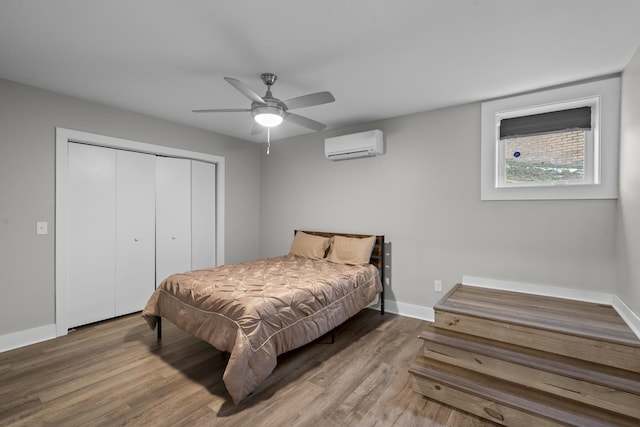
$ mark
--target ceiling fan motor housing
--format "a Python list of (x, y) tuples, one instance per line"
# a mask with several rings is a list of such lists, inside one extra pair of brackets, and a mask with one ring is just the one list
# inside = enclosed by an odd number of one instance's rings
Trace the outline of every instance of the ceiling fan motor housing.
[(262, 97), (265, 102), (264, 104), (260, 103), (254, 101), (251, 106), (251, 112), (254, 119), (260, 124), (267, 127), (276, 126), (280, 124), (283, 121), (287, 107), (284, 103), (272, 95), (270, 88), (277, 80), (277, 75), (270, 73), (262, 73), (261, 78), (264, 84), (267, 85), (267, 93)]
[[(276, 126), (281, 123), (285, 115), (286, 107), (284, 103), (277, 99), (264, 97), (265, 104), (253, 102), (251, 106), (251, 113), (255, 120), (260, 124), (267, 127)], [(262, 119), (256, 116), (266, 116), (271, 115), (271, 119)], [(279, 119), (273, 116), (279, 117)]]

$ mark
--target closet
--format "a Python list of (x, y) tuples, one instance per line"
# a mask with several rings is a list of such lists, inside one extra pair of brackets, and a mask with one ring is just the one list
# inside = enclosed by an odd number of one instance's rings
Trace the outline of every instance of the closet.
[(68, 252), (68, 326), (78, 326), (142, 310), (157, 283), (172, 273), (216, 266), (216, 221), (215, 164), (195, 160), (169, 157), (78, 143), (68, 143)]

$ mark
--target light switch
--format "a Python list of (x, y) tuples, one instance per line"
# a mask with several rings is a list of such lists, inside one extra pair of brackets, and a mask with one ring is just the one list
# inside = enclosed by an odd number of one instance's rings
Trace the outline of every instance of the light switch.
[(39, 235), (44, 235), (48, 234), (48, 223), (45, 221), (38, 221), (36, 225), (36, 234)]

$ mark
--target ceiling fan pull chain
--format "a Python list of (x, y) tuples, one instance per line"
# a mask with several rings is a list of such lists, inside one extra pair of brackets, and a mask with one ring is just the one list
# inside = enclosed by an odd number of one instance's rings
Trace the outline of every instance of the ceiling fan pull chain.
[(270, 153), (270, 129), (271, 128), (267, 127), (267, 147), (266, 154), (269, 155)]

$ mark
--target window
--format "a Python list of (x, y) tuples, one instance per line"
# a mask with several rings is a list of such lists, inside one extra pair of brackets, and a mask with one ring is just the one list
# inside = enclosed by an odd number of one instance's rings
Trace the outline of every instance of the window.
[(533, 109), (517, 110), (506, 113), (498, 113), (499, 126), (498, 139), (498, 187), (566, 185), (596, 184), (599, 177), (594, 172), (596, 159), (593, 154), (593, 147), (598, 144), (594, 137), (594, 116), (598, 117), (598, 97), (569, 103), (560, 103)]
[(483, 200), (617, 198), (619, 78), (601, 81), (486, 102), (482, 106), (482, 163), (481, 196)]

